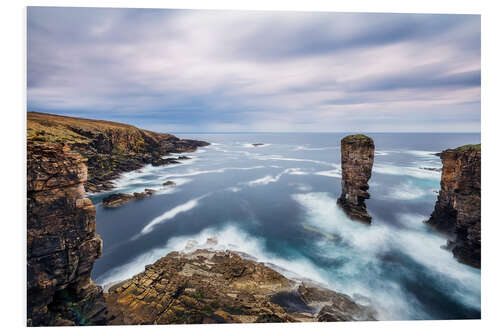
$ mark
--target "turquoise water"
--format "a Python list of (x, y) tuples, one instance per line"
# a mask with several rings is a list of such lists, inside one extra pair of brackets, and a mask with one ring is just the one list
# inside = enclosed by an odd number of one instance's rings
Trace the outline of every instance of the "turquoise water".
[[(441, 248), (447, 241), (422, 223), (432, 212), (440, 185), (440, 172), (422, 169), (441, 167), (440, 159), (431, 153), (466, 144), (480, 142), (480, 134), (414, 134), (410, 133), (370, 134), (376, 144), (376, 156), (370, 186), (371, 199), (367, 201), (367, 208), (373, 219), (371, 227), (349, 220), (335, 204), (340, 192), (340, 141), (344, 133), (232, 133), (228, 134), (178, 134), (183, 137), (210, 141), (212, 145), (184, 155), (193, 157), (179, 165), (156, 167), (149, 166), (126, 174), (116, 181), (117, 188), (113, 192), (130, 193), (150, 188), (159, 190), (158, 194), (140, 201), (135, 201), (116, 209), (106, 209), (97, 204), (97, 230), (104, 240), (103, 257), (96, 262), (92, 278), (102, 285), (128, 278), (142, 271), (145, 266), (174, 250), (189, 250), (204, 247), (242, 251), (261, 261), (279, 266), (285, 275), (313, 280), (357, 298), (359, 294), (368, 297), (378, 311), (380, 320), (480, 318), (480, 270), (456, 262), (449, 251)], [(177, 186), (164, 188), (161, 184), (167, 180), (175, 181)], [(96, 204), (109, 192), (90, 197)], [(206, 244), (208, 237), (216, 237), (218, 245)], [(257, 142), (265, 144), (257, 147), (250, 145)]]

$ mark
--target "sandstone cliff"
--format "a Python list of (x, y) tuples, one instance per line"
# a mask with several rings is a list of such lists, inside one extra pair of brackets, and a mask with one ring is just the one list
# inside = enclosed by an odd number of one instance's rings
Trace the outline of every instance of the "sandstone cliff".
[(71, 149), (87, 159), (88, 175), (88, 180), (85, 186), (88, 191), (95, 192), (112, 188), (111, 180), (118, 177), (120, 173), (137, 169), (148, 163), (159, 166), (170, 163), (180, 163), (176, 160), (163, 159), (160, 157), (172, 153), (191, 152), (202, 146), (207, 146), (207, 142), (194, 140), (180, 139), (172, 135), (143, 130), (130, 125), (107, 121), (68, 117), (34, 112), (28, 112), (27, 121), (27, 132), (28, 140), (36, 142), (64, 143), (70, 145)]
[(145, 271), (128, 280), (111, 287), (106, 299), (109, 311), (109, 324), (162, 324), (278, 322), (375, 320), (375, 311), (368, 307), (357, 304), (349, 297), (309, 283), (293, 281), (261, 263), (242, 258), (239, 254), (229, 251), (198, 250), (190, 253), (172, 252), (151, 265), (146, 266)]
[(106, 309), (102, 289), (91, 281), (90, 274), (95, 259), (101, 257), (102, 240), (95, 232), (95, 209), (90, 200), (85, 198), (84, 183), (87, 178), (87, 168), (81, 156), (71, 153), (69, 146), (51, 143), (42, 144), (28, 141), (27, 159), (27, 326), (105, 324)]
[(366, 208), (365, 200), (371, 198), (367, 191), (369, 188), (368, 182), (371, 177), (371, 172), (374, 161), (374, 151), (375, 147), (372, 139), (364, 135), (358, 135), (350, 135), (343, 138), (341, 142), (342, 187), (342, 192), (337, 202), (349, 217), (355, 220), (367, 223), (371, 223), (371, 216), (367, 213)]
[(452, 250), (454, 256), (461, 262), (479, 268), (481, 264), (481, 145), (468, 145), (453, 149), (449, 149), (439, 153), (443, 166), (441, 181), (441, 187), (433, 213), (427, 223), (450, 236), (450, 241), (448, 245)]

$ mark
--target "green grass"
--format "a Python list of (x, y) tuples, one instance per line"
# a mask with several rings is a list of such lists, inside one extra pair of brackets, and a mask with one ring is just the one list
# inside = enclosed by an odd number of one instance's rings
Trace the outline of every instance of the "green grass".
[(354, 143), (365, 144), (369, 144), (373, 145), (373, 140), (369, 137), (365, 135), (361, 134), (356, 134), (354, 135), (350, 135), (343, 138), (342, 141), (344, 143)]
[(459, 147), (453, 150), (460, 151), (466, 151), (464, 150), (476, 151), (480, 152), (481, 150), (481, 144), (470, 144), (466, 145)]

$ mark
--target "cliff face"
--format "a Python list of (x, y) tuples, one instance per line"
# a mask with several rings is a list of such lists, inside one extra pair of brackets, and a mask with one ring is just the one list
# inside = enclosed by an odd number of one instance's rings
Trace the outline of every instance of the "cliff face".
[(61, 144), (44, 144), (28, 141), (27, 158), (27, 320), (28, 326), (105, 324), (106, 311), (102, 288), (95, 285), (89, 277), (95, 259), (101, 257), (102, 240), (95, 232), (95, 208), (89, 199), (85, 198), (84, 183), (87, 178), (87, 168), (81, 156), (71, 153), (70, 148)]
[(447, 233), (452, 238), (449, 243), (454, 255), (460, 262), (479, 268), (481, 263), (481, 145), (468, 145), (459, 148), (446, 150), (440, 154), (443, 165), (441, 184), (441, 189), (433, 212), (427, 223), (440, 231)]
[(261, 263), (245, 259), (235, 252), (219, 252), (211, 250), (198, 250), (190, 253), (172, 252), (151, 265), (146, 266), (145, 271), (128, 280), (111, 287), (106, 299), (109, 311), (109, 324), (152, 324), (274, 322), (374, 320), (375, 313), (371, 308), (359, 305), (349, 297), (315, 285), (290, 280)]
[(28, 112), (27, 132), (29, 140), (34, 142), (63, 143), (70, 145), (71, 149), (87, 159), (88, 173), (88, 180), (85, 186), (88, 191), (95, 192), (112, 188), (111, 180), (118, 177), (120, 173), (137, 169), (148, 163), (161, 165), (166, 163), (161, 157), (170, 153), (192, 152), (201, 146), (207, 146), (207, 142), (192, 140), (180, 139), (172, 135), (143, 130), (130, 125), (113, 122), (69, 117), (33, 112)]
[(375, 147), (372, 139), (364, 135), (351, 135), (343, 138), (341, 142), (342, 187), (342, 192), (337, 202), (349, 217), (355, 220), (367, 223), (371, 223), (371, 216), (367, 213), (366, 208), (365, 200), (371, 198), (367, 191), (369, 188), (368, 182), (371, 177), (371, 172), (374, 161), (374, 151)]

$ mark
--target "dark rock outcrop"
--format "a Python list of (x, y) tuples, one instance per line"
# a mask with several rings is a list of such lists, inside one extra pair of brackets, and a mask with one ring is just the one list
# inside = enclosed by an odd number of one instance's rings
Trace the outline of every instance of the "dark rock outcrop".
[(359, 134), (357, 135), (350, 135), (343, 138), (341, 142), (342, 187), (342, 192), (340, 197), (338, 198), (337, 203), (351, 219), (367, 223), (371, 223), (371, 216), (367, 213), (366, 208), (365, 200), (371, 198), (367, 191), (369, 188), (368, 182), (371, 177), (371, 172), (374, 160), (374, 153), (375, 147), (372, 139), (364, 135)]
[(142, 199), (152, 195), (157, 191), (150, 189), (146, 189), (142, 192), (135, 192), (132, 194), (118, 193), (112, 194), (102, 199), (102, 206), (109, 208), (115, 208), (120, 206), (134, 199)]
[(86, 190), (90, 192), (97, 192), (113, 188), (112, 180), (118, 177), (121, 173), (138, 169), (147, 164), (151, 163), (157, 166), (180, 162), (177, 158), (162, 159), (161, 157), (173, 153), (194, 152), (198, 147), (210, 145), (206, 142), (196, 140), (180, 139), (170, 134), (158, 133), (141, 129), (125, 124), (107, 121), (68, 117), (34, 112), (28, 112), (27, 119), (27, 131), (28, 139), (38, 142), (58, 142), (70, 145), (72, 150), (78, 153), (87, 159), (86, 163), (88, 168), (88, 179), (85, 185)]
[(441, 180), (441, 187), (433, 213), (427, 223), (451, 237), (447, 247), (452, 249), (453, 255), (461, 262), (479, 268), (481, 264), (481, 145), (467, 145), (454, 149), (449, 149), (440, 153), (443, 166)]
[(246, 259), (239, 254), (229, 251), (198, 250), (190, 253), (172, 252), (150, 265), (146, 266), (145, 271), (128, 280), (112, 286), (106, 296), (109, 313), (108, 320), (112, 324), (236, 323), (318, 321), (318, 312), (322, 313), (322, 321), (340, 320), (374, 320), (374, 311), (355, 303), (349, 297), (309, 283), (302, 283), (297, 289), (297, 281), (288, 279), (276, 271), (261, 263)]
[(38, 143), (28, 140), (27, 155), (27, 320), (28, 326), (106, 324), (106, 308), (102, 288), (94, 284), (90, 278), (90, 274), (94, 261), (101, 256), (102, 246), (101, 238), (95, 233), (95, 209), (90, 200), (85, 198), (84, 183), (87, 178), (87, 167), (80, 155), (71, 153), (69, 146), (55, 143)]
[(152, 166), (160, 166), (172, 164), (178, 164), (180, 163), (177, 158), (159, 158), (157, 159), (156, 159), (151, 162)]

